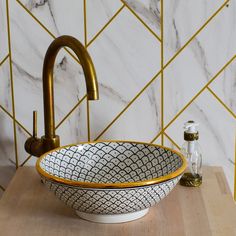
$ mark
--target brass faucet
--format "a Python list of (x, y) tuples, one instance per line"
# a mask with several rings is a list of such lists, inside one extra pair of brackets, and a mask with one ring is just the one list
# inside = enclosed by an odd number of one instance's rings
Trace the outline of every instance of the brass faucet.
[(43, 70), (43, 89), (44, 111), (44, 115), (45, 135), (40, 138), (37, 137), (37, 114), (34, 110), (33, 117), (33, 136), (26, 140), (25, 145), (25, 150), (30, 154), (38, 157), (47, 152), (51, 150), (60, 146), (60, 141), (59, 136), (55, 134), (54, 102), (53, 79), (53, 70), (56, 57), (60, 49), (64, 47), (69, 47), (74, 51), (78, 58), (82, 66), (84, 73), (86, 82), (87, 94), (87, 100), (97, 100), (99, 96), (98, 90), (98, 86), (95, 69), (93, 63), (89, 54), (83, 45), (76, 39), (70, 36), (65, 35), (57, 38), (52, 42), (47, 51), (44, 59)]

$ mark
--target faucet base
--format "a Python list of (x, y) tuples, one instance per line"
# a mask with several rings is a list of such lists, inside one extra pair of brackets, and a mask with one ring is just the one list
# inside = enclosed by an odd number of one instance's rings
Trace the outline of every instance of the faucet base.
[(45, 154), (47, 152), (58, 147), (60, 147), (60, 139), (58, 135), (56, 135), (56, 136), (52, 138), (48, 138), (44, 136), (41, 137), (41, 138), (43, 145), (43, 150)]
[(25, 150), (30, 154), (34, 156), (39, 157), (43, 154), (47, 152), (60, 146), (60, 141), (59, 136), (56, 135), (54, 138), (47, 138), (44, 136), (41, 137), (41, 139), (35, 137), (31, 137), (25, 141)]

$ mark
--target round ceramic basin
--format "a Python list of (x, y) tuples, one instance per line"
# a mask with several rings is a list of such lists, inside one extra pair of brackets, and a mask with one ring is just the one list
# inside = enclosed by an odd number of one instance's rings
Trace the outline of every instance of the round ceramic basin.
[(116, 223), (125, 222), (137, 219), (147, 214), (149, 208), (156, 204), (166, 197), (179, 181), (186, 167), (186, 160), (181, 154), (166, 147), (146, 143), (122, 141), (97, 141), (99, 142), (84, 143), (57, 148), (41, 156), (37, 162), (36, 167), (45, 185), (54, 192), (57, 197), (67, 205), (73, 208), (81, 218), (96, 222), (105, 223)]

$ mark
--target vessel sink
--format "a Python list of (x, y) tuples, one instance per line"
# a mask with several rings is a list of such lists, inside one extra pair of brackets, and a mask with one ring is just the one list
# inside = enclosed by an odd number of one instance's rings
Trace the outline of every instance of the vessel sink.
[(98, 141), (61, 147), (53, 150), (41, 156), (37, 161), (36, 168), (41, 177), (42, 181), (47, 187), (55, 193), (56, 197), (76, 211), (77, 215), (86, 220), (103, 223), (118, 223), (125, 222), (137, 219), (147, 214), (150, 207), (159, 202), (169, 194), (179, 181), (186, 167), (186, 160), (181, 154), (166, 147), (145, 143), (125, 141)]

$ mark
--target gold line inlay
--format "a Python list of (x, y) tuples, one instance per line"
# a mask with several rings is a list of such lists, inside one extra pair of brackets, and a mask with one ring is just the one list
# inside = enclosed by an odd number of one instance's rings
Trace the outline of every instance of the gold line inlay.
[(8, 59), (9, 55), (9, 54), (6, 56), (5, 57), (0, 63), (0, 66), (2, 66), (7, 59)]
[(112, 121), (96, 138), (95, 140), (98, 140), (112, 125), (129, 107), (130, 106), (131, 106), (134, 101), (139, 97), (152, 82), (158, 77), (161, 72), (160, 70), (144, 87), (128, 104)]
[(84, 21), (84, 44), (86, 48), (87, 46), (87, 11), (86, 7), (87, 9), (86, 4), (86, 0), (83, 1), (84, 9), (83, 7)]
[[(84, 15), (84, 33), (85, 45), (86, 50), (87, 48), (87, 21), (87, 13), (86, 0), (84, 0), (84, 10), (83, 8), (84, 12), (83, 11)], [(86, 106), (87, 122), (87, 138), (89, 142), (90, 140), (90, 117), (89, 102), (88, 98), (87, 96), (86, 102)]]
[[(161, 0), (161, 40), (162, 38), (161, 45), (161, 130), (163, 130), (164, 126), (164, 70), (163, 72), (164, 64), (164, 2), (165, 1)], [(161, 132), (161, 144), (164, 145), (164, 139), (163, 132)]]
[(236, 55), (235, 55), (220, 69), (212, 79), (208, 81), (208, 82), (194, 97), (183, 107), (169, 123), (164, 127), (163, 131), (165, 131), (183, 112), (201, 93), (206, 89), (209, 84), (210, 84), (223, 72), (227, 66), (233, 62), (236, 57)]
[(120, 0), (133, 15), (137, 18), (150, 33), (160, 42), (161, 42), (161, 40), (159, 36), (148, 26), (136, 12), (123, 0)]
[(31, 159), (32, 155), (29, 155), (20, 165), (21, 168), (23, 166)]
[(9, 0), (6, 0), (6, 6), (7, 24), (7, 28), (8, 40), (9, 58), (10, 74), (11, 92), (12, 106), (13, 122), (14, 138), (15, 156), (16, 168), (18, 168), (18, 159), (17, 142), (16, 128), (15, 115), (15, 110), (14, 93), (14, 86), (13, 77), (12, 60), (11, 43), (11, 39), (10, 24), (9, 7)]
[[(107, 125), (103, 131), (99, 134), (95, 140), (99, 139), (113, 124), (129, 107), (149, 86), (152, 82), (154, 82), (157, 77), (161, 74), (162, 70), (160, 70), (144, 87), (127, 105), (111, 122)], [(166, 67), (170, 65), (171, 63), (180, 53), (194, 38), (195, 37), (203, 30), (203, 27), (201, 27), (188, 41), (170, 60), (163, 66), (163, 70), (167, 68)], [(216, 16), (229, 0), (227, 0), (210, 18), (206, 21), (205, 26)], [(153, 143), (155, 140), (156, 139), (153, 139)]]
[[(54, 34), (49, 31), (49, 29), (46, 29), (48, 28), (34, 16), (24, 5), (25, 4), (22, 4), (20, 0), (16, 0), (23, 9), (38, 23), (49, 35), (55, 39), (57, 37)], [(68, 49), (64, 47), (64, 49), (76, 62), (80, 64), (80, 62), (77, 58), (77, 57), (72, 54)]]
[(168, 138), (170, 142), (180, 150), (181, 150), (181, 148), (170, 136), (166, 133), (163, 134), (167, 137), (167, 140)]
[(124, 4), (111, 18), (102, 28), (103, 29), (99, 30), (97, 34), (91, 39), (87, 45), (88, 48), (102, 32), (106, 29), (109, 24), (110, 26), (110, 24), (119, 14), (125, 6)]
[(162, 132), (161, 130), (150, 142), (151, 143), (153, 143), (155, 141), (161, 136)]
[(75, 111), (77, 107), (79, 107), (80, 104), (84, 101), (87, 96), (88, 95), (84, 95), (82, 99), (80, 100), (79, 101), (72, 109), (68, 114), (67, 112), (67, 115), (56, 125), (55, 129), (58, 129), (65, 120)]
[(218, 97), (210, 87), (207, 87), (208, 91), (213, 95), (224, 108), (236, 119), (236, 116), (232, 110)]
[(31, 136), (31, 134), (20, 122), (16, 119), (14, 119), (14, 117), (1, 105), (0, 104), (0, 109), (4, 110), (2, 111), (4, 112), (14, 121), (29, 135)]
[(183, 46), (178, 50), (172, 58), (168, 61), (164, 67), (164, 69), (181, 53), (195, 38), (209, 23), (214, 17), (220, 13), (220, 12), (226, 5), (229, 1), (230, 0), (226, 0), (226, 2), (225, 2), (220, 6), (222, 7), (219, 7), (217, 11), (212, 14), (210, 18), (208, 18), (208, 20), (197, 30)]

